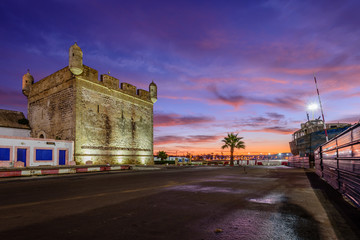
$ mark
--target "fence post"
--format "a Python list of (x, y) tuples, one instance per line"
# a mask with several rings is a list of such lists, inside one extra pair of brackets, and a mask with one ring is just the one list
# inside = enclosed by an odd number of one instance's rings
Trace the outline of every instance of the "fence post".
[(340, 176), (339, 165), (339, 161), (338, 146), (338, 139), (336, 139), (336, 146), (335, 144), (336, 150), (336, 159), (335, 157), (337, 165), (335, 166), (337, 166), (336, 171), (337, 169), (337, 176), (338, 188), (340, 192)]
[(323, 171), (323, 157), (322, 146), (320, 146), (320, 155), (319, 153), (320, 160), (320, 164), (321, 174), (321, 178), (325, 177), (324, 176)]

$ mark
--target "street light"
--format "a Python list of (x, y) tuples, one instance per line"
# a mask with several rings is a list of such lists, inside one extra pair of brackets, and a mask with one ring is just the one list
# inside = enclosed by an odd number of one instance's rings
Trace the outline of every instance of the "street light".
[(319, 108), (318, 104), (314, 103), (312, 103), (308, 105), (307, 108), (312, 114), (312, 120), (314, 120), (314, 112)]
[(318, 105), (316, 103), (312, 103), (308, 105), (308, 109), (310, 110), (314, 110), (318, 109)]

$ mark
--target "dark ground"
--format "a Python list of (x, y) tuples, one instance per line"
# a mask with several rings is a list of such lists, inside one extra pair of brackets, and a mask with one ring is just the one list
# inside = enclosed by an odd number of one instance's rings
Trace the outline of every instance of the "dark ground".
[(0, 185), (0, 239), (255, 239), (360, 239), (360, 212), (344, 200), (342, 196), (325, 183), (312, 171), (282, 167), (258, 167), (247, 168), (245, 173), (242, 167), (211, 167), (179, 168), (154, 171), (84, 174), (59, 177), (39, 177), (26, 180), (1, 180)]

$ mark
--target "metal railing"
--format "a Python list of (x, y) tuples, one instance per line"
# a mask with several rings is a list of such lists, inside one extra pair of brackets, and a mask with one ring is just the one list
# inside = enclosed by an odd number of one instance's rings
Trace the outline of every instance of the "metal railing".
[(360, 124), (358, 123), (353, 126), (319, 147), (314, 151), (316, 173), (332, 186), (334, 188), (351, 200), (354, 204), (360, 207)]
[(310, 168), (309, 157), (292, 156), (288, 158), (288, 166), (292, 167), (301, 168)]

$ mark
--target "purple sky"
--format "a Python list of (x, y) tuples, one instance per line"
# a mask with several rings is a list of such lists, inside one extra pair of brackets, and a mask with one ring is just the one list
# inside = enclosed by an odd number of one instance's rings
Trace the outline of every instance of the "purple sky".
[[(112, 76), (146, 90), (153, 79), (158, 87), (158, 101), (154, 106), (154, 125), (155, 151), (164, 150), (173, 153), (195, 152), (208, 153), (221, 153), (221, 139), (229, 132), (237, 132), (243, 137), (247, 148), (235, 153), (273, 153), (289, 151), (288, 143), (291, 139), (291, 133), (299, 127), (300, 123), (306, 121), (306, 105), (317, 100), (313, 72), (317, 77), (327, 122), (357, 122), (360, 118), (359, 110), (360, 86), (360, 1), (184, 1), (97, 1), (55, 0), (39, 1), (1, 0), (0, 8), (0, 108), (26, 112), (26, 99), (21, 92), (22, 76), (28, 68), (37, 81), (68, 65), (68, 49), (76, 41), (84, 52), (84, 64), (96, 69), (101, 73), (111, 72)], [(320, 116), (320, 111), (315, 111), (314, 117)]]

